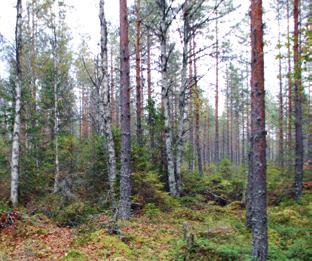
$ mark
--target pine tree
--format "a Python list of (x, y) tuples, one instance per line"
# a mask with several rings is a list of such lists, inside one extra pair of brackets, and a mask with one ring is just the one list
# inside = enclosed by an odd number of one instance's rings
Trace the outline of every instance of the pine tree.
[(123, 220), (125, 219), (129, 219), (131, 214), (131, 183), (130, 179), (131, 171), (130, 153), (131, 149), (130, 122), (130, 85), (129, 72), (130, 68), (129, 61), (129, 55), (128, 22), (128, 15), (127, 0), (120, 0), (120, 50), (121, 68), (120, 70), (121, 74), (120, 78), (121, 82), (121, 88), (120, 92), (121, 102), (121, 159), (120, 186), (120, 200), (118, 212), (118, 217)]

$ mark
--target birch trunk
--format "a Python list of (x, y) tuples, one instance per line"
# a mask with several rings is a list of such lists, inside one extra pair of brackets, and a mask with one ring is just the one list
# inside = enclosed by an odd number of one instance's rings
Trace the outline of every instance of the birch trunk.
[(173, 142), (172, 125), (170, 119), (170, 113), (171, 109), (169, 96), (170, 92), (170, 84), (168, 80), (167, 64), (169, 57), (167, 50), (167, 35), (168, 31), (167, 20), (167, 15), (166, 13), (167, 9), (167, 5), (166, 0), (160, 0), (158, 2), (161, 14), (160, 31), (160, 38), (161, 42), (160, 44), (161, 54), (160, 58), (161, 76), (161, 90), (163, 109), (164, 114), (165, 134), (165, 143), (167, 159), (167, 164), (168, 180), (170, 193), (173, 197), (178, 195), (177, 186), (174, 168), (173, 146)]
[(11, 156), (11, 194), (10, 199), (14, 207), (16, 207), (18, 203), (19, 171), (20, 146), (20, 140), (21, 118), (21, 101), (22, 83), (22, 79), (21, 63), (20, 59), (22, 47), (22, 0), (17, 0), (17, 4), (16, 9), (17, 7), (16, 28), (15, 34), (16, 48), (16, 72), (15, 103), (15, 111), (13, 131), (12, 153)]
[(54, 193), (58, 192), (60, 188), (61, 177), (60, 176), (59, 155), (59, 144), (58, 137), (59, 127), (58, 106), (58, 66), (56, 50), (57, 46), (57, 38), (55, 25), (51, 25), (53, 26), (53, 37), (54, 37), (52, 46), (53, 50), (53, 63), (54, 77), (53, 81), (54, 103), (54, 129), (53, 127), (54, 136), (55, 162), (55, 170), (54, 189)]
[(184, 142), (183, 138), (185, 130), (186, 113), (185, 109), (186, 101), (186, 94), (188, 83), (187, 73), (188, 59), (189, 54), (188, 49), (190, 38), (189, 12), (189, 5), (188, 0), (185, 0), (184, 4), (183, 15), (184, 19), (183, 32), (183, 49), (182, 60), (181, 83), (181, 87), (179, 95), (179, 111), (178, 124), (177, 135), (176, 158), (176, 169), (177, 185), (178, 195), (181, 191), (182, 187), (181, 171), (182, 159), (183, 148)]
[(101, 30), (101, 58), (102, 82), (102, 88), (103, 110), (103, 114), (104, 128), (107, 146), (108, 156), (108, 164), (109, 172), (108, 176), (109, 178), (110, 194), (110, 198), (113, 204), (115, 203), (115, 192), (116, 170), (116, 159), (112, 128), (112, 109), (110, 95), (110, 91), (108, 69), (108, 60), (107, 37), (107, 25), (105, 17), (104, 6), (104, 0), (100, 0), (99, 7), (99, 15)]

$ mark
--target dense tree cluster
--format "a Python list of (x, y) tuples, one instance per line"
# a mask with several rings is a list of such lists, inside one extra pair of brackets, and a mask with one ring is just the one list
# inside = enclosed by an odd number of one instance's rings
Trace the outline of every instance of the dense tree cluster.
[[(58, 194), (67, 200), (87, 199), (112, 209), (117, 219), (129, 219), (136, 202), (132, 202), (133, 193), (131, 181), (133, 173), (157, 172), (157, 177), (173, 198), (183, 196), (187, 190), (185, 175), (191, 173), (201, 178), (213, 171), (222, 169), (222, 164), (229, 162), (243, 170), (247, 186), (242, 200), (246, 206), (247, 226), (252, 227), (253, 243), (252, 257), (267, 261), (266, 163), (278, 165), (284, 175), (294, 180), (294, 198), (299, 202), (302, 194), (304, 164), (311, 164), (311, 66), (311, 7), (308, 1), (274, 0), (271, 7), (277, 14), (278, 36), (274, 39), (278, 76), (278, 97), (266, 89), (264, 64), (267, 45), (263, 39), (269, 22), (263, 23), (263, 8), (261, 0), (251, 0), (250, 12), (227, 28), (228, 20), (239, 7), (235, 1), (227, 0), (206, 1), (202, 0), (136, 0), (133, 6), (128, 6), (126, 0), (120, 0), (120, 20), (119, 31), (111, 26), (105, 15), (105, 0), (99, 0), (99, 17), (100, 39), (98, 55), (89, 49), (87, 37), (82, 39), (78, 50), (72, 50), (70, 31), (65, 21), (69, 8), (64, 0), (17, 0), (15, 43), (13, 47), (3, 38), (0, 43), (4, 59), (9, 66), (8, 76), (0, 80), (0, 200), (10, 200), (13, 206), (24, 205), (53, 193)], [(201, 67), (204, 60), (209, 60), (208, 72), (204, 73)], [(214, 81), (207, 81), (205, 74), (211, 75), (215, 73)]]

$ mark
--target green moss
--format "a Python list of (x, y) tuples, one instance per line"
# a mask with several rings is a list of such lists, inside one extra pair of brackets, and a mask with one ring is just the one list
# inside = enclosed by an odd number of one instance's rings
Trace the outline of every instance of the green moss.
[(96, 232), (93, 232), (90, 238), (94, 243), (100, 245), (99, 251), (98, 253), (100, 257), (107, 258), (126, 257), (130, 259), (135, 257), (127, 244), (121, 241), (121, 239), (116, 236), (112, 236), (108, 235), (105, 231), (101, 230)]
[(74, 260), (81, 261), (88, 260), (86, 256), (83, 254), (79, 252), (72, 250), (65, 254), (65, 257), (60, 260)]

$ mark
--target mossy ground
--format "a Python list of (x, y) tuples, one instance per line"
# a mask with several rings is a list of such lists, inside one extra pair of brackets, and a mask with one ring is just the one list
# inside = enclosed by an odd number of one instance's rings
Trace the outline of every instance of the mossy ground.
[[(178, 207), (167, 213), (160, 211), (152, 211), (151, 205), (148, 210), (136, 215), (131, 221), (114, 223), (110, 221), (110, 217), (104, 214), (94, 215), (81, 225), (75, 228), (63, 227), (58, 227), (55, 222), (42, 215), (31, 216), (24, 214), (22, 219), (12, 226), (1, 231), (0, 238), (0, 260), (187, 260), (249, 260), (251, 245), (250, 231), (245, 228), (244, 221), (245, 212), (238, 202), (234, 202), (224, 208), (209, 202), (193, 209), (183, 206)], [(290, 201), (283, 201), (277, 206), (269, 207), (269, 216), (270, 260), (312, 260), (312, 245), (311, 241), (312, 225), (312, 195), (311, 190), (305, 190), (301, 204)], [(194, 235), (194, 240), (191, 245), (187, 245), (183, 235), (183, 227), (187, 222), (189, 229), (189, 233)], [(112, 226), (116, 227), (115, 233), (109, 232)]]

